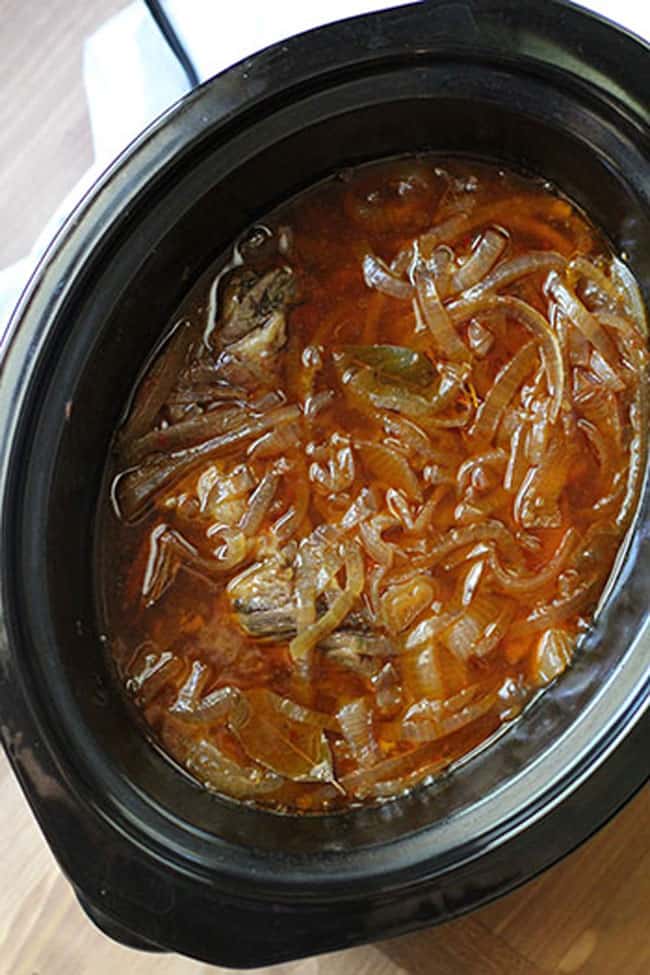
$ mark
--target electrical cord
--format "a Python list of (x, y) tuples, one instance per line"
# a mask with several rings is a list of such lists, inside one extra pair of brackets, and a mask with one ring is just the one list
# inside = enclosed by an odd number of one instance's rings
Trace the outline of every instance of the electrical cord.
[(197, 70), (180, 38), (173, 27), (160, 0), (144, 0), (146, 7), (166, 41), (169, 47), (181, 66), (191, 87), (195, 87), (201, 82)]

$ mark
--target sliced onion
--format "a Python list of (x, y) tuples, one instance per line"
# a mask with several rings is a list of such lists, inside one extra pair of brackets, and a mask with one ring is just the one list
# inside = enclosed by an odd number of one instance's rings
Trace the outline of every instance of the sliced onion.
[(404, 721), (401, 725), (400, 740), (415, 742), (432, 742), (451, 735), (472, 723), (495, 711), (499, 702), (499, 693), (495, 690), (474, 701), (457, 711), (450, 713), (444, 709), (445, 702), (440, 702), (441, 706), (435, 720)]
[[(247, 545), (240, 545), (223, 557), (216, 550), (214, 559), (208, 559), (200, 555), (194, 547), (178, 532), (162, 523), (150, 535), (150, 549), (142, 587), (142, 595), (146, 606), (152, 606), (172, 584), (181, 568), (199, 577), (207, 582), (220, 578), (223, 573), (230, 570), (237, 564), (244, 560), (248, 553)], [(222, 531), (234, 531), (225, 527)]]
[(525, 619), (514, 624), (511, 631), (513, 637), (526, 636), (532, 632), (542, 630), (562, 622), (579, 613), (596, 600), (600, 582), (598, 577), (583, 581), (571, 594), (559, 598), (546, 605), (534, 609)]
[(561, 270), (566, 266), (566, 260), (558, 253), (546, 251), (533, 251), (521, 256), (503, 262), (497, 267), (478, 284), (463, 294), (461, 298), (451, 304), (448, 309), (450, 314), (457, 321), (457, 315), (468, 319), (478, 309), (483, 298), (487, 295), (498, 291), (524, 276), (542, 271)]
[(176, 712), (192, 712), (196, 710), (201, 696), (202, 690), (209, 678), (210, 674), (208, 667), (198, 660), (192, 662), (189, 674), (183, 685), (179, 689), (176, 701), (170, 710)]
[(393, 545), (384, 541), (382, 537), (383, 531), (398, 525), (398, 521), (391, 515), (383, 513), (373, 517), (361, 525), (359, 531), (360, 540), (371, 558), (379, 565), (387, 569), (392, 566), (395, 550)]
[(625, 494), (616, 521), (620, 529), (626, 527), (632, 517), (637, 506), (644, 474), (648, 435), (647, 430), (647, 394), (645, 385), (641, 382), (629, 411), (630, 423), (633, 434), (629, 447), (629, 461), (628, 474)]
[(402, 702), (402, 693), (398, 674), (392, 663), (388, 661), (371, 680), (375, 696), (375, 703), (381, 713), (393, 712), (399, 708)]
[(245, 407), (228, 405), (219, 407), (203, 412), (196, 413), (160, 429), (153, 429), (136, 439), (130, 441), (122, 448), (121, 461), (127, 466), (138, 464), (149, 455), (157, 453), (172, 453), (189, 447), (199, 442), (225, 434), (243, 427), (258, 416)]
[[(472, 212), (461, 212), (452, 215), (419, 237), (418, 246), (421, 253), (426, 257), (431, 254), (435, 248), (442, 244), (449, 244), (472, 229)], [(479, 221), (479, 223), (487, 221)]]
[(376, 493), (367, 488), (362, 488), (356, 498), (350, 505), (345, 512), (340, 522), (341, 529), (348, 531), (359, 526), (364, 521), (373, 515), (377, 510), (377, 506)]
[(169, 685), (175, 685), (184, 668), (184, 662), (170, 651), (159, 651), (158, 647), (151, 641), (147, 641), (138, 648), (128, 669), (129, 675), (125, 685), (128, 692), (136, 696), (139, 704), (145, 707), (156, 697), (161, 690)]
[(240, 692), (236, 687), (226, 686), (215, 690), (199, 701), (192, 707), (179, 706), (180, 696), (171, 712), (186, 721), (199, 724), (210, 724), (216, 721), (221, 721), (227, 717), (231, 710), (240, 699)]
[(316, 619), (316, 601), (317, 593), (316, 586), (317, 566), (307, 545), (303, 541), (295, 561), (295, 578), (296, 629), (298, 634), (314, 623)]
[(501, 309), (516, 319), (529, 330), (542, 346), (548, 391), (552, 401), (550, 417), (552, 424), (557, 420), (564, 395), (565, 376), (561, 349), (557, 337), (550, 327), (546, 319), (530, 305), (514, 297), (496, 297), (490, 302), (493, 306)]
[(492, 386), (478, 410), (474, 423), (470, 429), (470, 434), (474, 439), (489, 442), (493, 439), (506, 408), (524, 379), (529, 375), (538, 360), (537, 351), (535, 343), (529, 342), (519, 350), (511, 360), (501, 368)]
[(447, 647), (455, 656), (464, 661), (472, 657), (483, 657), (493, 651), (504, 636), (511, 617), (510, 608), (501, 608), (498, 601), (486, 594), (477, 594), (464, 614), (443, 634), (443, 641)]
[(492, 268), (501, 256), (508, 243), (508, 238), (503, 232), (495, 229), (488, 229), (478, 240), (470, 257), (452, 276), (449, 288), (449, 293), (456, 294), (478, 284)]
[(431, 439), (416, 423), (403, 417), (387, 414), (382, 419), (383, 424), (386, 434), (393, 437), (397, 440), (400, 447), (412, 457), (420, 455), (424, 458), (428, 458), (432, 450)]
[(218, 525), (208, 530), (211, 538), (217, 537), (222, 543), (213, 550), (213, 556), (216, 561), (215, 570), (223, 573), (229, 571), (243, 563), (250, 554), (250, 548), (249, 541), (241, 530), (224, 525)]
[(328, 389), (320, 392), (312, 396), (308, 396), (304, 404), (304, 414), (307, 419), (312, 419), (325, 410), (335, 399), (335, 394), (333, 390)]
[(555, 438), (541, 462), (530, 468), (523, 481), (514, 503), (513, 512), (516, 521), (525, 529), (542, 528), (556, 528), (562, 526), (562, 516), (559, 505), (559, 498), (566, 484), (570, 466), (570, 455), (565, 444), (560, 438)]
[(329, 652), (347, 651), (358, 656), (369, 657), (396, 657), (397, 651), (393, 643), (385, 635), (375, 635), (358, 633), (353, 631), (340, 630), (331, 634), (319, 644), (319, 648), (325, 649)]
[(434, 490), (430, 496), (420, 509), (413, 523), (412, 531), (414, 535), (421, 536), (425, 534), (431, 525), (434, 514), (440, 503), (447, 493), (447, 485), (439, 484)]
[(469, 352), (457, 333), (438, 294), (434, 279), (421, 267), (415, 269), (414, 276), (418, 307), (429, 329), (438, 348), (451, 360), (461, 361), (469, 359)]
[(470, 348), (479, 358), (484, 358), (489, 352), (493, 346), (495, 340), (493, 334), (479, 322), (474, 320), (469, 323), (467, 335)]
[(602, 297), (616, 308), (623, 303), (623, 296), (609, 277), (598, 267), (586, 258), (582, 256), (578, 256), (571, 259), (567, 268), (567, 281), (574, 290), (576, 285), (581, 279), (585, 279), (600, 292)]
[(337, 718), (331, 715), (308, 708), (288, 698), (283, 697), (267, 689), (260, 689), (255, 692), (259, 699), (263, 698), (265, 705), (269, 708), (287, 717), (293, 721), (313, 726), (317, 728), (335, 733), (340, 733), (341, 729)]
[(495, 448), (469, 458), (459, 468), (457, 474), (457, 489), (459, 497), (464, 495), (472, 483), (473, 476), (476, 470), (487, 465), (493, 465), (501, 469), (506, 460), (506, 453), (500, 448)]
[(376, 764), (382, 756), (373, 731), (372, 712), (365, 698), (359, 698), (348, 703), (340, 709), (337, 716), (341, 731), (351, 750), (354, 757), (361, 768), (369, 768)]
[[(426, 268), (433, 276), (438, 294), (443, 299), (447, 297), (454, 264), (454, 253), (448, 246), (440, 246), (435, 248), (431, 255), (425, 262)], [(413, 262), (411, 266), (411, 276), (417, 265), (417, 262)]]
[(625, 263), (618, 258), (614, 258), (611, 265), (611, 274), (613, 279), (624, 294), (627, 310), (632, 317), (637, 328), (642, 335), (648, 336), (647, 316), (644, 302), (636, 279)]
[(309, 509), (310, 495), (309, 483), (306, 477), (297, 472), (297, 476), (294, 487), (294, 502), (271, 527), (272, 534), (281, 542), (287, 542), (295, 536), (306, 518)]
[(458, 525), (466, 525), (482, 521), (487, 517), (494, 514), (504, 507), (509, 506), (510, 500), (508, 493), (499, 485), (489, 494), (479, 498), (471, 497), (458, 504), (454, 511), (454, 517)]
[(569, 323), (568, 330), (568, 355), (570, 364), (574, 366), (588, 367), (590, 362), (591, 348), (589, 341), (585, 335), (573, 324)]
[(168, 338), (153, 365), (147, 372), (137, 390), (127, 419), (120, 433), (120, 444), (130, 443), (148, 433), (172, 390), (190, 355), (196, 338), (196, 330), (190, 322), (184, 320), (177, 324)]
[(479, 560), (472, 563), (466, 573), (463, 580), (461, 596), (461, 605), (468, 606), (473, 601), (476, 594), (485, 569), (485, 560)]
[(511, 436), (510, 451), (504, 477), (504, 487), (508, 492), (513, 492), (518, 490), (525, 475), (526, 467), (526, 438), (527, 430), (523, 425), (519, 425), (513, 432)]
[(300, 443), (300, 428), (298, 424), (287, 424), (264, 434), (252, 443), (247, 450), (247, 455), (252, 459), (263, 459), (275, 457), (286, 452)]
[(283, 779), (272, 771), (255, 766), (243, 767), (229, 758), (211, 742), (201, 740), (190, 748), (185, 763), (188, 770), (208, 788), (241, 799), (250, 799), (265, 795), (275, 791), (283, 784)]
[(249, 538), (257, 534), (276, 494), (280, 479), (281, 471), (275, 467), (265, 473), (250, 497), (246, 510), (240, 519), (239, 526), (244, 535)]
[(460, 528), (450, 529), (438, 542), (431, 545), (425, 555), (412, 558), (412, 565), (419, 568), (431, 567), (457, 548), (474, 545), (479, 542), (495, 541), (512, 561), (516, 562), (521, 560), (521, 552), (513, 536), (503, 523), (494, 519), (490, 519), (481, 524), (475, 524)]
[(321, 526), (301, 541), (295, 560), (295, 583), (296, 623), (298, 634), (316, 622), (316, 599), (326, 589), (341, 567), (343, 560), (338, 547), (338, 531), (330, 526)]
[(507, 593), (515, 595), (527, 593), (548, 586), (558, 575), (564, 567), (575, 545), (576, 537), (576, 530), (570, 527), (563, 536), (553, 555), (545, 567), (537, 573), (515, 573), (503, 568), (494, 550), (490, 553), (489, 562), (490, 570), (498, 588)]
[(410, 300), (413, 292), (412, 286), (394, 273), (378, 258), (371, 254), (366, 254), (362, 263), (364, 279), (367, 287), (375, 289), (391, 297), (404, 300)]
[(573, 655), (575, 640), (569, 633), (564, 630), (555, 628), (546, 630), (539, 639), (532, 658), (533, 681), (538, 686), (543, 686), (549, 683), (562, 673), (570, 663)]
[(563, 312), (600, 353), (610, 365), (618, 360), (615, 348), (607, 334), (597, 320), (587, 309), (577, 297), (571, 288), (563, 282), (557, 272), (553, 271), (549, 274), (546, 284), (546, 290), (555, 300)]
[(414, 627), (407, 635), (403, 645), (406, 653), (431, 648), (442, 634), (461, 617), (461, 612), (439, 612), (426, 618)]
[(410, 700), (418, 700), (424, 697), (434, 699), (443, 698), (445, 691), (440, 668), (438, 662), (437, 649), (433, 646), (426, 646), (413, 652), (405, 653), (400, 656), (399, 665), (405, 691)]
[(591, 372), (606, 386), (616, 392), (622, 392), (625, 388), (625, 384), (620, 378), (618, 374), (600, 354), (596, 349), (591, 353), (590, 362)]
[(405, 456), (398, 451), (383, 444), (368, 442), (358, 442), (356, 446), (364, 464), (372, 475), (387, 486), (403, 492), (407, 497), (418, 501), (422, 501), (422, 492), (416, 475)]
[[(553, 401), (551, 419), (554, 424), (557, 418), (564, 394), (564, 366), (562, 360), (562, 351), (556, 335), (546, 320), (535, 308), (518, 298), (504, 297), (497, 295), (488, 296), (479, 301), (472, 314), (479, 310), (487, 312), (502, 311), (516, 319), (539, 341), (544, 352), (544, 365), (549, 395)], [(454, 320), (461, 321), (469, 316), (459, 313), (459, 317), (453, 316)]]
[(301, 659), (322, 640), (330, 634), (340, 625), (351, 610), (363, 589), (365, 576), (363, 559), (359, 546), (355, 543), (347, 543), (345, 547), (345, 557), (346, 583), (345, 588), (335, 599), (325, 614), (298, 634), (289, 644), (289, 649), (294, 660)]
[(389, 585), (381, 600), (381, 617), (389, 633), (398, 634), (410, 626), (432, 602), (435, 594), (434, 587), (430, 579), (422, 575), (417, 575), (398, 584)]
[(596, 426), (589, 421), (584, 419), (577, 420), (577, 426), (585, 435), (593, 449), (597, 460), (601, 469), (601, 475), (605, 476), (610, 474), (612, 469), (612, 451), (611, 446), (607, 439)]
[(386, 505), (389, 513), (395, 517), (403, 530), (409, 532), (413, 530), (413, 515), (408, 501), (403, 493), (393, 488), (388, 488), (386, 492)]
[(384, 760), (370, 769), (358, 770), (343, 777), (340, 782), (346, 792), (361, 799), (373, 796), (393, 795), (402, 793), (426, 777), (436, 774), (449, 764), (449, 758), (440, 756), (440, 747), (433, 743), (428, 743), (405, 754)]
[(251, 420), (243, 426), (171, 455), (155, 455), (140, 466), (121, 475), (113, 488), (117, 509), (127, 522), (135, 520), (142, 515), (152, 501), (159, 493), (209, 458), (226, 455), (247, 441), (266, 431), (299, 418), (301, 409), (294, 404), (277, 409)]

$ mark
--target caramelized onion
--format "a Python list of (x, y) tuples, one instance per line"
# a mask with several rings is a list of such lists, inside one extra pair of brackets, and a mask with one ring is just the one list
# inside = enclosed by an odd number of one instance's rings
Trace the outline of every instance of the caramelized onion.
[(366, 254), (363, 260), (363, 274), (365, 283), (369, 288), (373, 288), (391, 297), (408, 301), (412, 295), (412, 286), (394, 273), (378, 258), (371, 254)]
[(440, 706), (431, 719), (412, 721), (406, 719), (400, 724), (399, 733), (401, 740), (413, 742), (436, 741), (456, 732), (496, 710), (499, 703), (498, 689), (493, 691), (455, 711), (449, 707), (449, 702), (439, 702)]
[(552, 271), (548, 277), (546, 287), (547, 291), (555, 300), (563, 312), (600, 353), (610, 365), (617, 361), (616, 351), (607, 334), (594, 316), (588, 311), (569, 286), (563, 282), (557, 272)]
[(611, 276), (624, 295), (626, 307), (640, 333), (644, 336), (648, 335), (647, 315), (644, 302), (638, 284), (630, 270), (624, 262), (618, 258), (614, 258), (611, 263)]
[(576, 534), (574, 528), (568, 528), (545, 568), (536, 573), (515, 573), (503, 568), (495, 551), (491, 551), (489, 558), (489, 566), (496, 585), (503, 591), (515, 595), (524, 594), (549, 585), (558, 575), (562, 570), (575, 544)]
[(538, 360), (536, 348), (534, 342), (529, 342), (519, 350), (511, 360), (503, 366), (497, 375), (494, 382), (485, 399), (477, 412), (475, 421), (470, 430), (470, 434), (474, 439), (489, 442), (493, 439), (506, 408), (524, 379), (529, 375)]
[(416, 268), (414, 275), (418, 307), (428, 327), (439, 350), (451, 360), (462, 361), (469, 359), (469, 352), (458, 335), (438, 294), (434, 279), (421, 268)]
[(478, 542), (494, 540), (513, 561), (518, 561), (521, 556), (520, 550), (512, 535), (502, 523), (493, 519), (489, 519), (482, 524), (476, 524), (450, 530), (437, 542), (428, 547), (427, 555), (413, 557), (412, 564), (420, 568), (431, 567), (457, 548), (473, 545)]
[(600, 580), (596, 577), (582, 582), (571, 594), (559, 598), (546, 605), (536, 608), (524, 620), (513, 625), (512, 629), (513, 635), (526, 635), (531, 632), (552, 627), (581, 612), (595, 601)]
[[(532, 306), (515, 297), (489, 296), (478, 302), (477, 309), (488, 313), (499, 310), (521, 322), (540, 343), (544, 352), (544, 363), (547, 379), (548, 390), (553, 402), (551, 418), (553, 423), (557, 419), (564, 393), (564, 370), (561, 350), (557, 337), (550, 327), (546, 319)], [(462, 320), (469, 316), (459, 312), (454, 316), (455, 320)]]
[(501, 263), (479, 283), (467, 291), (455, 302), (448, 307), (454, 318), (461, 314), (468, 317), (479, 309), (481, 300), (488, 294), (501, 290), (520, 278), (543, 271), (560, 270), (566, 266), (566, 260), (559, 254), (547, 251), (534, 251)]
[(399, 524), (392, 514), (380, 514), (361, 524), (359, 532), (360, 538), (366, 550), (372, 559), (379, 565), (389, 569), (392, 564), (394, 557), (394, 546), (384, 541), (382, 537), (382, 532)]
[(508, 242), (507, 236), (501, 231), (489, 228), (477, 242), (471, 255), (465, 263), (452, 275), (449, 288), (450, 293), (456, 294), (477, 285), (491, 269), (504, 252)]
[(256, 534), (259, 530), (277, 490), (281, 474), (280, 470), (276, 467), (266, 472), (258, 484), (250, 498), (245, 512), (240, 521), (239, 527), (245, 536), (250, 537)]
[(400, 583), (389, 585), (381, 600), (381, 616), (389, 633), (398, 634), (410, 626), (432, 602), (435, 590), (431, 582), (426, 576), (417, 575)]
[(381, 755), (373, 730), (372, 713), (365, 698), (359, 698), (348, 703), (340, 709), (337, 716), (339, 725), (344, 737), (348, 743), (354, 757), (361, 768), (369, 768), (376, 764)]
[(248, 422), (243, 426), (168, 456), (155, 455), (140, 466), (121, 475), (115, 484), (114, 492), (118, 508), (126, 521), (136, 520), (146, 509), (155, 496), (208, 458), (222, 456), (248, 440), (272, 428), (297, 419), (301, 413), (299, 407), (293, 405), (279, 408)]
[(370, 473), (382, 483), (404, 492), (406, 496), (418, 501), (422, 501), (422, 495), (418, 480), (406, 457), (395, 449), (382, 444), (367, 442), (359, 442), (356, 446), (364, 464)]
[(322, 640), (335, 630), (342, 622), (351, 610), (362, 591), (365, 577), (363, 559), (358, 545), (354, 543), (348, 543), (345, 549), (346, 587), (335, 599), (326, 613), (315, 622), (309, 625), (290, 642), (289, 649), (294, 660), (302, 658)]
[(575, 641), (564, 629), (548, 629), (540, 637), (532, 659), (533, 680), (539, 687), (548, 684), (563, 672), (572, 660)]
[(276, 791), (281, 785), (283, 780), (279, 775), (258, 766), (243, 767), (229, 758), (212, 742), (202, 739), (190, 747), (185, 765), (207, 788), (242, 799), (250, 799)]
[(139, 386), (128, 417), (120, 433), (120, 443), (124, 445), (146, 434), (150, 429), (172, 390), (186, 362), (196, 337), (196, 330), (189, 321), (184, 320), (177, 324), (154, 363)]
[(341, 778), (341, 784), (347, 793), (358, 798), (365, 798), (375, 796), (400, 794), (408, 789), (416, 782), (421, 782), (427, 776), (434, 775), (449, 764), (449, 758), (441, 757), (439, 747), (430, 742), (395, 758), (386, 759), (369, 769), (357, 770)]

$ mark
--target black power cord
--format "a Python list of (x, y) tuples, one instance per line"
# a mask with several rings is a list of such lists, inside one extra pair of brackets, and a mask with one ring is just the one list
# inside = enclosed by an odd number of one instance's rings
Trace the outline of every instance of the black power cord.
[(183, 69), (191, 88), (195, 87), (201, 82), (196, 69), (186, 49), (172, 25), (160, 0), (144, 0), (146, 6), (172, 52)]

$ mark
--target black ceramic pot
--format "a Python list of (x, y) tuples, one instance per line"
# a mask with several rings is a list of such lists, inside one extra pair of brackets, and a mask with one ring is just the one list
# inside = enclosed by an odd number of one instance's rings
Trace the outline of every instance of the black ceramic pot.
[(11, 762), (50, 846), (94, 921), (125, 944), (167, 949), (232, 966), (260, 965), (376, 939), (453, 917), (515, 887), (571, 850), (616, 811), (648, 777), (649, 588), (650, 542), (647, 486), (627, 551), (597, 625), (573, 668), (493, 744), (444, 780), (386, 806), (311, 818), (282, 817), (211, 796), (183, 777), (142, 737), (108, 675), (93, 593), (93, 525), (102, 470), (110, 437), (140, 366), (189, 286), (249, 223), (292, 194), (345, 165), (420, 149), (484, 157), (546, 176), (587, 209), (628, 259), (647, 291), (650, 280), (649, 48), (602, 20), (556, 0), (436, 0), (335, 24), (264, 51), (195, 90), (149, 129), (104, 176), (60, 232), (20, 302), (3, 348), (0, 382), (1, 615), (0, 646), (0, 729)]

